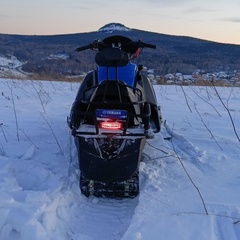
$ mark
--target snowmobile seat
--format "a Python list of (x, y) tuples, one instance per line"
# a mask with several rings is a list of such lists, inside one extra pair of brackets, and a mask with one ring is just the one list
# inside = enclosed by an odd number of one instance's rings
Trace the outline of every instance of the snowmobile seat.
[(105, 80), (118, 80), (124, 82), (127, 86), (134, 87), (135, 85), (135, 80), (137, 72), (137, 65), (130, 62), (125, 66), (117, 67), (106, 67), (98, 66), (98, 70), (97, 68), (98, 74), (98, 84)]

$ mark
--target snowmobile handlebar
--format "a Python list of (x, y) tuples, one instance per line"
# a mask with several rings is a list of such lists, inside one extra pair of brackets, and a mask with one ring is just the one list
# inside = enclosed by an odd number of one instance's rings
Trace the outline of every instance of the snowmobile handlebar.
[[(137, 42), (140, 43), (141, 46), (141, 43), (143, 47), (149, 48), (156, 49), (156, 45), (144, 43), (142, 42)], [(140, 48), (141, 48), (141, 47), (140, 46)]]
[[(89, 49), (94, 50), (98, 50), (100, 51), (106, 48), (112, 48), (113, 46), (110, 45), (103, 42), (99, 40), (95, 40), (95, 41), (87, 45), (80, 47), (76, 48), (77, 53), (78, 52), (83, 51)], [(125, 47), (132, 48), (149, 48), (156, 49), (156, 45), (145, 43), (140, 40), (136, 42), (132, 42), (134, 41), (125, 44), (121, 44), (121, 46), (116, 46), (116, 47), (123, 48), (127, 48)], [(115, 45), (114, 47), (115, 48)]]
[(77, 53), (78, 52), (86, 50), (91, 48), (91, 44), (88, 45), (76, 48)]

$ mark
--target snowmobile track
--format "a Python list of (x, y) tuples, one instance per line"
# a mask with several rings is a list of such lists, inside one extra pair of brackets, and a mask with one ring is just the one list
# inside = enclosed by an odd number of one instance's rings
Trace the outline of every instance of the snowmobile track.
[(111, 240), (113, 239), (120, 240), (128, 228), (130, 223), (136, 207), (138, 203), (138, 199), (132, 199), (116, 200), (104, 198), (94, 198), (96, 197), (85, 198), (83, 195), (81, 202), (83, 203), (75, 208), (72, 213), (74, 216), (74, 222), (69, 223), (69, 228), (72, 230), (67, 233), (74, 239), (80, 239), (80, 235), (84, 239), (88, 236), (89, 239), (100, 239)]

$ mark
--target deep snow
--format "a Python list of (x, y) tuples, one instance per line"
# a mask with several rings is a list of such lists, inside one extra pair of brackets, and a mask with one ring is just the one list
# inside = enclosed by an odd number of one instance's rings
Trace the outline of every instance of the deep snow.
[[(240, 144), (234, 132), (228, 113), (212, 88), (202, 87), (154, 86), (162, 111), (163, 117), (166, 122), (166, 128), (152, 140), (148, 140), (140, 167), (141, 192), (137, 198), (120, 200), (90, 197), (86, 198), (80, 194), (78, 183), (79, 172), (76, 151), (66, 123), (66, 120), (79, 85), (78, 83), (8, 80), (0, 79), (0, 86), (0, 199), (0, 240), (7, 240), (91, 240), (173, 240), (177, 239), (212, 240), (240, 240)], [(217, 88), (222, 100), (226, 104), (234, 122), (238, 135), (240, 135), (240, 88)], [(171, 135), (171, 140), (163, 139)]]

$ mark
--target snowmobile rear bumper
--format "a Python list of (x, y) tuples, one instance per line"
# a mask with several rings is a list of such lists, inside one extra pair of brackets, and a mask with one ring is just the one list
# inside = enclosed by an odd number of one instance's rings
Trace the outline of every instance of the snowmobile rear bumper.
[(81, 174), (84, 178), (107, 183), (110, 182), (121, 182), (130, 179), (138, 170), (142, 152), (146, 142), (146, 138), (141, 136), (142, 137), (116, 136), (111, 136), (93, 135), (83, 136), (75, 135), (75, 143), (77, 147), (78, 151), (79, 163)]

